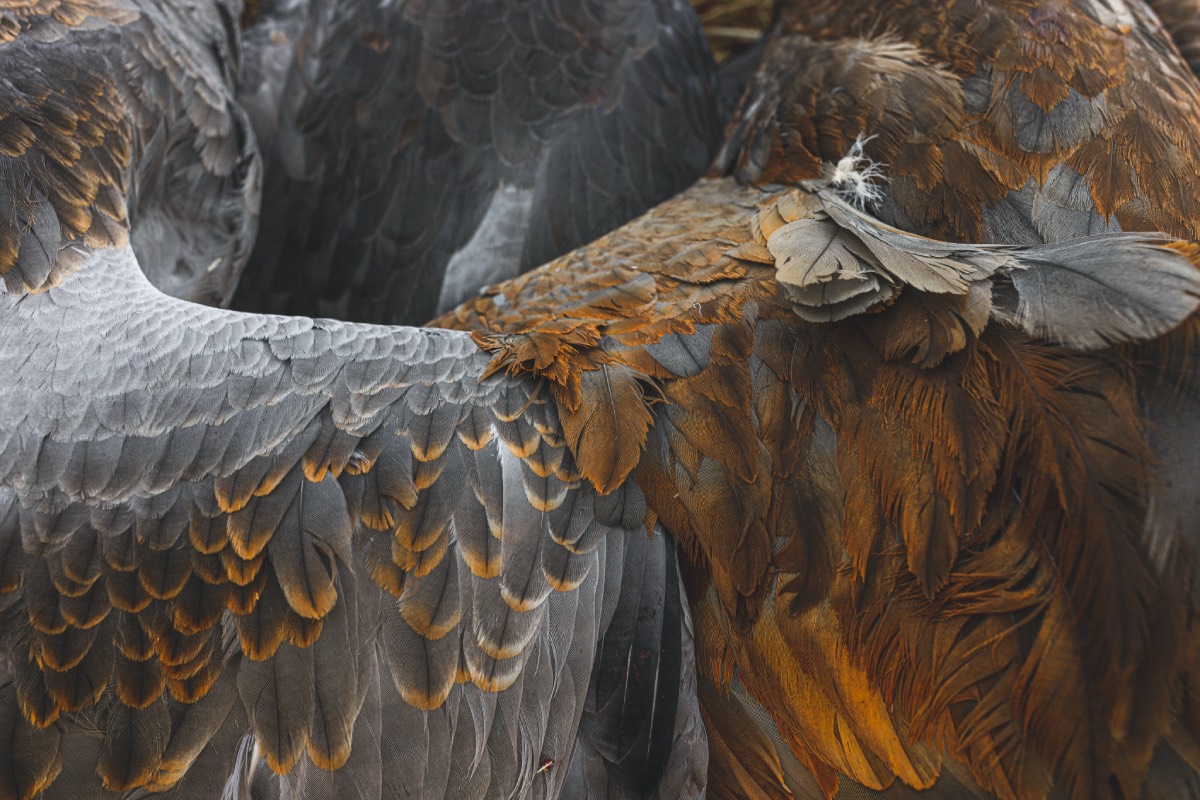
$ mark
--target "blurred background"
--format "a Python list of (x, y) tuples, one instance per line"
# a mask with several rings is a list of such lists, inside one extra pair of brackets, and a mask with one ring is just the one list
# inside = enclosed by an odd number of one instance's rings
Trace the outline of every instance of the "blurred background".
[(737, 50), (757, 42), (761, 32), (770, 23), (773, 0), (691, 0), (707, 32), (716, 60), (720, 62)]

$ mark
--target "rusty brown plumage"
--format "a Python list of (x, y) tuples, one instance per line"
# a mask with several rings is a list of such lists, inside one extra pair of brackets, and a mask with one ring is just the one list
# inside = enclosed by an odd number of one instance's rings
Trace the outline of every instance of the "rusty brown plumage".
[[(1078, 2), (989, 4), (965, 2), (914, 5), (865, 3), (788, 4), (785, 29), (801, 35), (775, 40), (754, 91), (783, 101), (783, 115), (757, 114), (750, 101), (725, 162), (743, 177), (765, 180), (811, 177), (822, 160), (836, 159), (859, 134), (873, 135), (865, 151), (885, 165), (889, 180), (878, 212), (902, 227), (960, 240), (1015, 242), (1055, 241), (1106, 230), (1161, 230), (1192, 239), (1197, 235), (1200, 211), (1197, 207), (1197, 84), (1157, 23), (1138, 5)], [(1180, 423), (1153, 398), (1165, 382), (1183, 389), (1179, 396), (1195, 396), (1192, 363), (1196, 319), (1155, 343), (1097, 356), (1089, 372), (1111, 374), (1097, 393), (1122, 398), (1120, 419), (1083, 439), (1112, 445), (1146, 427), (1178, 432)], [(1161, 718), (1174, 702), (1171, 679), (1144, 677), (1141, 688), (1159, 681), (1160, 695), (1146, 705), (1129, 705), (1128, 685), (1113, 707), (1123, 726)], [(1072, 368), (1022, 356), (988, 381), (1036, 388), (1035, 380), (1013, 381), (1022, 375), (1055, 381)], [(1092, 597), (1078, 599), (1078, 607), (1107, 620), (1130, 606), (1110, 603), (1102, 613), (1095, 604), (1116, 585), (1092, 573)], [(1056, 526), (1066, 544), (1074, 535), (1077, 547), (1098, 527), (1080, 508)], [(1187, 4), (1156, 4), (1180, 47), (1187, 47)], [(1120, 540), (1094, 552), (1088, 547), (1064, 563), (1095, 569), (1097, 556), (1122, 564)], [(1145, 644), (1119, 638), (1112, 643), (1107, 676), (1134, 669), (1123, 661)], [(1076, 450), (1066, 441), (1029, 454), (1060, 475), (1062, 454)], [(1083, 728), (1055, 733), (1061, 758), (1074, 759), (1071, 749), (1084, 735)], [(1128, 795), (1140, 794), (1137, 772), (1122, 765), (1116, 779)], [(875, 473), (896, 463), (877, 440), (864, 453), (875, 460)], [(1187, 583), (1188, 568), (1173, 563), (1166, 594)], [(896, 329), (876, 322), (876, 344), (896, 343)], [(1070, 788), (1081, 797), (1102, 791), (1079, 776)], [(1169, 658), (1194, 659), (1192, 643), (1180, 648), (1168, 641)], [(898, 667), (881, 649), (875, 668), (892, 674)], [(934, 550), (930, 564), (943, 567), (954, 554)], [(933, 420), (926, 409), (910, 425), (919, 431)], [(1146, 762), (1150, 755), (1145, 743), (1126, 750)], [(1187, 521), (1179, 532), (1188, 542), (1195, 534)], [(977, 424), (962, 429), (977, 436), (987, 429)], [(1055, 426), (1046, 426), (1039, 436), (1054, 436)], [(1043, 789), (1026, 783), (1024, 790), (1036, 795)], [(1130, 401), (1134, 384), (1143, 399)], [(914, 568), (910, 543), (906, 567)]]
[[(1194, 656), (1189, 637), (1191, 552), (1180, 551), (1162, 575), (1141, 534), (1152, 473), (1136, 391), (1144, 352), (1071, 353), (998, 330), (973, 333), (962, 300), (909, 292), (888, 309), (835, 327), (801, 326), (780, 312), (746, 203), (771, 204), (770, 185), (816, 178), (861, 136), (888, 178), (880, 213), (905, 229), (962, 241), (1050, 242), (1116, 227), (1196, 236), (1197, 88), (1181, 61), (1160, 53), (1163, 34), (1146, 20), (1102, 21), (1071, 5), (958, 3), (879, 13), (876, 4), (797, 5), (784, 17), (795, 34), (776, 37), (732, 127), (724, 162), (740, 177), (766, 185), (757, 200), (719, 184), (692, 193), (724, 207), (706, 227), (691, 200), (662, 206), (636, 246), (629, 230), (597, 243), (597, 253), (640, 247), (639, 270), (609, 282), (638, 284), (640, 321), (575, 322), (603, 293), (591, 255), (568, 260), (501, 290), (502, 306), (486, 296), (454, 321), (495, 331), (476, 338), (504, 364), (544, 375), (566, 403), (598, 361), (635, 369), (647, 397), (663, 398), (634, 476), (655, 513), (691, 552), (700, 671), (717, 686), (737, 684), (768, 711), (784, 742), (826, 793), (836, 792), (839, 774), (877, 790), (897, 779), (920, 789), (934, 784), (942, 757), (967, 765), (966, 780), (999, 797), (1139, 796), (1154, 754), (1179, 713), (1177, 688)], [(723, 364), (714, 355), (697, 375), (664, 374), (645, 346), (692, 329), (666, 319), (683, 306), (720, 341), (740, 342)], [(732, 793), (777, 795), (774, 771), (752, 768), (756, 755), (729, 750), (730, 728), (712, 751), (714, 783)], [(573, 346), (556, 350), (532, 341), (569, 316)], [(662, 255), (665, 220), (678, 220), (698, 235)], [(732, 717), (710, 707), (710, 725)], [(574, 282), (548, 286), (557, 270)], [(709, 272), (738, 283), (706, 283)]]
[[(1117, 223), (1124, 230), (1157, 230), (1187, 238), (1200, 234), (1197, 142), (1189, 133), (1200, 124), (1200, 88), (1155, 18), (1135, 3), (1108, 5), (1090, 0), (1038, 4), (1029, 0), (1001, 4), (955, 0), (935, 4), (863, 2), (782, 4), (782, 32), (770, 47), (751, 96), (769, 96), (774, 102), (747, 109), (727, 159), (744, 177), (764, 180), (814, 174), (820, 161), (836, 161), (858, 135), (872, 135), (866, 154), (888, 167), (888, 199), (880, 213), (924, 234), (960, 241), (1011, 241), (1019, 233), (1012, 216), (1024, 223), (1023, 241), (1049, 241), (1087, 234)], [(778, 117), (755, 111), (779, 105)], [(765, 173), (767, 153), (776, 153)]]
[[(897, 779), (922, 789), (937, 780), (941, 754), (967, 765), (975, 782), (1000, 797), (1042, 798), (1054, 785), (1076, 799), (1140, 787), (1155, 748), (1169, 732), (1187, 652), (1186, 556), (1163, 584), (1143, 541), (1146, 483), (1153, 480), (1128, 358), (1075, 353), (992, 327), (977, 336), (962, 305), (935, 295), (904, 292), (889, 307), (830, 326), (802, 323), (779, 295), (763, 222), (791, 214), (790, 190), (711, 179), (666, 203), (645, 218), (523, 278), (494, 288), (437, 323), (473, 329), (477, 343), (494, 354), (492, 369), (535, 374), (547, 383), (563, 417), (604, 406), (594, 440), (568, 442), (582, 474), (604, 492), (629, 476), (645, 491), (652, 513), (690, 553), (699, 671), (718, 687), (737, 681), (769, 714), (788, 747), (828, 794), (842, 775), (877, 790)], [(742, 765), (715, 767), (717, 776), (771, 775)], [(770, 784), (740, 789), (772, 796)]]

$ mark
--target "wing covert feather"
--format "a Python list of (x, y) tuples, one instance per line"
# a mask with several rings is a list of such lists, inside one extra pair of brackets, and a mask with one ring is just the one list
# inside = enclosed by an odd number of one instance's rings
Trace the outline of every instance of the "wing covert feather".
[[(566, 763), (603, 620), (606, 538), (644, 535), (646, 505), (609, 504), (595, 536), (575, 511), (593, 508), (596, 489), (578, 476), (546, 393), (528, 377), (485, 376), (490, 360), (466, 334), (243, 315), (181, 303), (156, 293), (128, 250), (95, 252), (93, 264), (48, 293), (4, 299), (4, 323), (27, 343), (0, 356), (9, 365), (29, 365), (4, 391), (10, 414), (4, 429), (6, 551), (22, 553), (5, 567), (20, 572), (5, 594), (5, 649), (16, 656), (16, 693), (26, 718), (45, 727), (64, 712), (109, 721), (114, 737), (98, 761), (106, 786), (168, 790), (205, 758), (225, 719), (241, 714), (270, 770), (377, 769), (381, 744), (365, 699), (372, 692), (344, 676), (378, 674), (391, 703), (444, 715), (447, 726), (429, 731), (433, 748), (449, 747), (466, 727), (490, 755), (456, 779), (473, 792), (502, 793), (539, 779), (524, 763), (542, 749)], [(161, 467), (88, 486), (71, 476), (92, 473), (96, 440), (118, 452), (152, 442)], [(101, 331), (115, 376), (78, 359), (100, 347), (64, 310), (115, 315), (132, 297), (139, 315)], [(524, 728), (483, 724), (472, 699), (498, 691), (507, 720), (525, 719)], [(28, 759), (13, 763), (19, 786), (44, 785), (54, 764)], [(54, 420), (76, 397), (107, 410), (58, 429)], [(448, 778), (440, 754), (415, 779), (426, 793)], [(495, 567), (473, 571), (468, 542), (482, 537)], [(560, 644), (551, 620), (579, 630), (571, 645)], [(547, 569), (546, 547), (560, 553), (557, 576)], [(565, 715), (568, 724), (548, 729), (547, 715)], [(370, 737), (359, 756), (354, 736), (361, 729)], [(333, 368), (311, 369), (327, 354), (336, 356)], [(228, 674), (236, 675), (236, 699), (228, 697)], [(323, 779), (297, 777), (298, 785), (319, 785)], [(458, 540), (471, 515), (477, 528)], [(45, 431), (45, 441), (16, 431)]]

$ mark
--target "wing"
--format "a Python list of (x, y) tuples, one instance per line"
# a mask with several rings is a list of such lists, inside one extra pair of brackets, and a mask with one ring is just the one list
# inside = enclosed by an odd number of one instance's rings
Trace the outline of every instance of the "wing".
[(45, 290), (73, 273), (81, 247), (120, 246), (129, 240), (149, 268), (149, 278), (167, 293), (203, 302), (228, 302), (249, 250), (257, 207), (258, 165), (254, 143), (221, 70), (229, 70), (237, 38), (231, 39), (224, 7), (189, 4), (141, 7), (133, 3), (56, 2), (1, 10), (6, 32), (0, 51), (8, 109), (0, 139), (7, 161), (0, 205), (7, 223), (0, 232), (0, 270), (8, 291)]
[[(565, 771), (539, 777), (539, 756), (567, 762), (608, 600), (619, 585), (622, 557), (607, 542), (645, 533), (645, 521), (624, 504), (637, 503), (636, 486), (601, 498), (578, 478), (561, 441), (555, 411), (530, 380), (480, 379), (489, 359), (463, 334), (243, 316), (167, 300), (145, 283), (128, 251), (104, 251), (77, 276), (45, 294), (5, 298), (6, 413), (3, 454), (6, 571), (5, 622), (9, 714), (19, 708), (13, 753), (33, 739), (55, 739), (32, 773), (10, 762), (20, 797), (43, 787), (78, 754), (68, 745), (86, 729), (104, 731), (97, 773), (105, 789), (168, 788), (185, 775), (237, 705), (269, 767), (288, 776), (296, 792), (368, 782), (429, 796), (468, 790), (494, 794), (560, 784)], [(386, 749), (390, 742), (405, 742), (402, 759)]]
[[(438, 322), (472, 329), (499, 369), (542, 376), (556, 397), (565, 437), (582, 474), (603, 490), (629, 475), (685, 555), (713, 791), (734, 796), (816, 796), (854, 785), (903, 797), (904, 785), (952, 796), (971, 791), (1005, 797), (1098, 797), (1164, 782), (1184, 744), (1171, 745), (1177, 681), (1187, 674), (1188, 552), (1163, 565), (1153, 554), (1157, 535), (1177, 543), (1186, 531), (1147, 533), (1148, 487), (1155, 479), (1129, 358), (1104, 350), (1091, 354), (1046, 341), (1006, 312), (972, 310), (974, 289), (948, 291), (897, 279), (862, 312), (831, 322), (804, 322), (782, 282), (794, 249), (819, 250), (816, 233), (787, 228), (825, 202), (823, 196), (777, 186), (754, 188), (725, 179), (704, 182), (595, 244), (485, 294)], [(1077, 257), (1041, 248), (989, 250), (1023, 258), (1035, 272), (1104, 270), (1095, 254)], [(1195, 294), (1196, 271), (1179, 259), (1173, 293)], [(1142, 245), (1114, 239), (1133, 276), (1159, 271), (1132, 266)], [(644, 423), (628, 407), (637, 398), (654, 412)], [(853, 228), (831, 214), (827, 222), (848, 236)], [(1003, 277), (990, 285), (997, 303), (1008, 285)], [(909, 239), (909, 256), (933, 246)], [(594, 402), (597, 385), (616, 408)], [(1191, 312), (1181, 307), (1171, 317), (1177, 325)]]
[[(167, 297), (146, 281), (117, 210), (130, 211), (135, 176), (171, 170), (157, 140), (141, 141), (134, 104), (145, 98), (179, 109), (205, 82), (165, 81), (156, 71), (118, 70), (130, 28), (90, 16), (55, 39), (55, 26), (0, 48), (14, 111), (4, 123), (25, 135), (23, 150), (3, 153), (3, 190), (34, 214), (32, 226), (0, 216), (0, 234), (16, 242), (0, 303), (4, 374), (0, 445), (0, 714), (4, 715), (0, 797), (223, 796), (226, 790), (317, 797), (556, 795), (565, 782), (595, 663), (616, 657), (598, 645), (611, 628), (639, 642), (654, 638), (628, 619), (656, 602), (618, 604), (638, 564), (658, 552), (658, 575), (675, 575), (661, 536), (651, 543), (644, 496), (632, 483), (601, 495), (578, 475), (553, 404), (535, 378), (486, 376), (490, 360), (466, 334), (238, 314)], [(664, 694), (655, 711), (620, 718), (621, 732), (647, 744), (640, 773), (695, 774), (686, 748), (697, 736), (667, 686), (687, 690), (683, 618), (658, 625), (658, 641), (674, 648), (654, 667)], [(55, 159), (76, 140), (63, 128), (97, 119), (89, 97), (117, 132), (65, 167)], [(186, 36), (197, 29), (132, 9), (146, 42)], [(116, 222), (106, 239), (75, 223), (84, 217)], [(60, 108), (46, 78), (71, 78)], [(110, 209), (99, 189), (117, 193), (125, 205)], [(94, 197), (71, 194), (96, 183)]]
[(473, 294), (482, 285), (510, 277), (615, 227), (692, 182), (706, 167), (719, 138), (714, 69), (701, 28), (689, 6), (672, 0), (646, 0), (495, 3), (427, 2), (391, 3), (310, 2), (302, 34), (289, 33), (296, 17), (265, 21), (279, 40), (293, 41), (296, 64), (282, 78), (287, 89), (270, 91), (272, 69), (264, 69), (245, 87), (255, 120), (266, 119), (270, 151), (261, 235), (239, 308), (326, 315), (372, 322), (417, 323)]

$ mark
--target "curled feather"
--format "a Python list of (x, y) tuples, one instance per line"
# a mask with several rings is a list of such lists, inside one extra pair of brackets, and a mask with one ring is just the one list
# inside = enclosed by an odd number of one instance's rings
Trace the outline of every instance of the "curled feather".
[(992, 294), (989, 317), (1031, 335), (1077, 349), (1093, 349), (1114, 343), (1142, 341), (1164, 334), (1182, 323), (1200, 305), (1200, 274), (1196, 267), (1199, 248), (1152, 234), (1116, 233), (1032, 247), (949, 243), (912, 234), (887, 225), (844, 199), (833, 186), (811, 183), (815, 194), (788, 205), (799, 214), (766, 235), (766, 245), (775, 259), (778, 280), (798, 317), (812, 321), (834, 321), (886, 305), (905, 287), (934, 294), (968, 296), (976, 288)]

